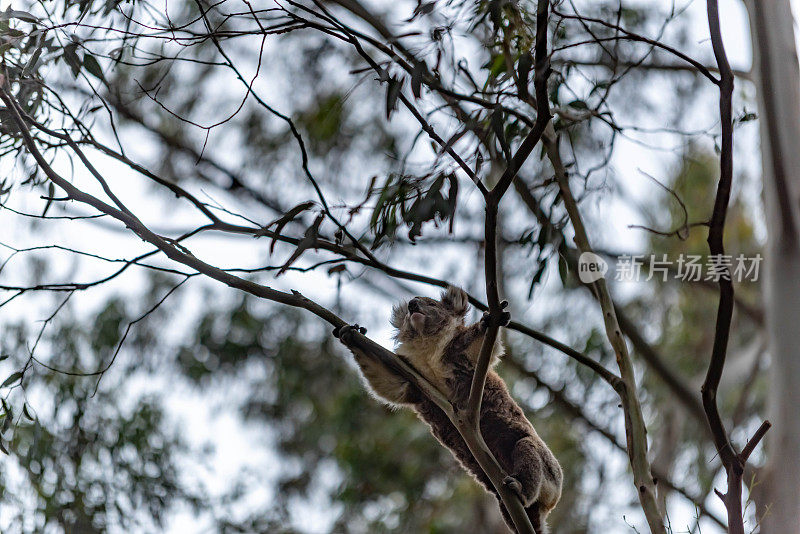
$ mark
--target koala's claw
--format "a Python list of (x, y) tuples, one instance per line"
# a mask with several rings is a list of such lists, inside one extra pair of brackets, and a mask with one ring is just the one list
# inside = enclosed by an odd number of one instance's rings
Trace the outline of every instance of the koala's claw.
[(352, 339), (352, 334), (354, 331), (362, 334), (366, 334), (367, 330), (365, 327), (362, 327), (357, 324), (351, 325), (345, 325), (341, 327), (334, 329), (332, 333), (336, 338), (340, 339), (343, 343), (348, 344)]
[(503, 484), (516, 493), (520, 499), (524, 502), (523, 489), (521, 483), (517, 479), (512, 476), (506, 476), (503, 481)]
[[(510, 312), (502, 311), (499, 315), (499, 319), (497, 322), (498, 326), (506, 327), (510, 323), (511, 317)], [(484, 311), (481, 321), (486, 328), (491, 324), (491, 315), (489, 311)], [(501, 302), (501, 308), (505, 308), (508, 304), (507, 300), (506, 301)]]

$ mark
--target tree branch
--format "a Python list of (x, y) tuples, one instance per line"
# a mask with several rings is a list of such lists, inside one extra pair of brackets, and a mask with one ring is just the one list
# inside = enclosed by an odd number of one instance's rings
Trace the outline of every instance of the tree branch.
[[(631, 359), (617, 319), (613, 303), (604, 279), (601, 278), (593, 284), (603, 315), (607, 337), (615, 353), (623, 387), (618, 389), (625, 417), (627, 449), (639, 500), (652, 533), (657, 534), (666, 534), (663, 518), (657, 504), (655, 488), (647, 455), (648, 447), (646, 426), (638, 397), (635, 376)], [(575, 233), (575, 243), (581, 252), (593, 252), (576, 202), (572, 194), (567, 173), (562, 163), (557, 143), (546, 139), (545, 144), (549, 158), (554, 168), (560, 191)]]
[[(725, 494), (717, 492), (725, 504), (728, 516), (728, 534), (744, 534), (742, 502), (742, 477), (747, 458), (771, 425), (766, 420), (739, 455), (730, 439), (720, 415), (717, 403), (717, 392), (726, 360), (734, 303), (734, 289), (729, 270), (725, 267), (726, 273), (718, 279), (720, 293), (712, 352), (705, 380), (701, 389), (703, 405), (716, 448), (727, 475), (727, 490)], [(708, 242), (711, 256), (721, 258), (724, 254), (724, 228), (733, 181), (733, 132), (732, 99), (734, 77), (729, 64), (721, 32), (718, 0), (707, 0), (707, 16), (714, 56), (720, 72), (719, 89), (719, 108), (721, 128), (720, 161), (720, 177), (709, 227)]]

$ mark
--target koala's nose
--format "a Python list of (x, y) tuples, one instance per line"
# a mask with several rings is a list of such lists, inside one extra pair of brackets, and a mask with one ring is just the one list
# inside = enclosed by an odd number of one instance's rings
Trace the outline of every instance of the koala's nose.
[(408, 305), (408, 309), (410, 313), (415, 313), (420, 311), (420, 303), (418, 298), (414, 298), (409, 301)]

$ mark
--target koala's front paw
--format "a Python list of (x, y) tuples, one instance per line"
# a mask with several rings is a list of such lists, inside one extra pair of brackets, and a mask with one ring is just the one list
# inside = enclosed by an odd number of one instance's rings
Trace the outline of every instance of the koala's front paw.
[[(504, 310), (508, 305), (508, 301), (503, 300), (500, 304), (502, 310), (500, 314), (496, 324), (503, 327), (507, 326), (510, 322), (511, 318), (510, 312)], [(492, 319), (489, 311), (484, 311), (481, 321), (483, 327), (486, 328), (492, 323)]]
[(511, 317), (511, 313), (505, 309), (509, 306), (509, 302), (504, 300), (499, 304), (502, 310), (500, 318), (499, 325), (505, 327), (510, 323)]
[(484, 330), (490, 325), (490, 315), (489, 311), (484, 311), (480, 320), (481, 326)]
[(357, 324), (351, 325), (345, 325), (339, 328), (334, 329), (332, 333), (337, 338), (341, 340), (343, 344), (348, 345), (352, 344), (354, 332), (358, 332), (362, 334), (366, 334), (367, 330), (365, 327), (362, 327)]

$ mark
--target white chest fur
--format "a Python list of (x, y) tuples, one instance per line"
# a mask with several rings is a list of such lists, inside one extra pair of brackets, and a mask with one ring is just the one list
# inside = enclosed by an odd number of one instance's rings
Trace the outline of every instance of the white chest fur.
[(400, 343), (396, 349), (397, 354), (406, 357), (418, 372), (445, 394), (450, 392), (446, 385), (446, 380), (449, 376), (449, 370), (444, 366), (442, 357), (445, 349), (455, 332), (455, 328), (449, 328), (432, 336), (421, 336), (410, 341)]

